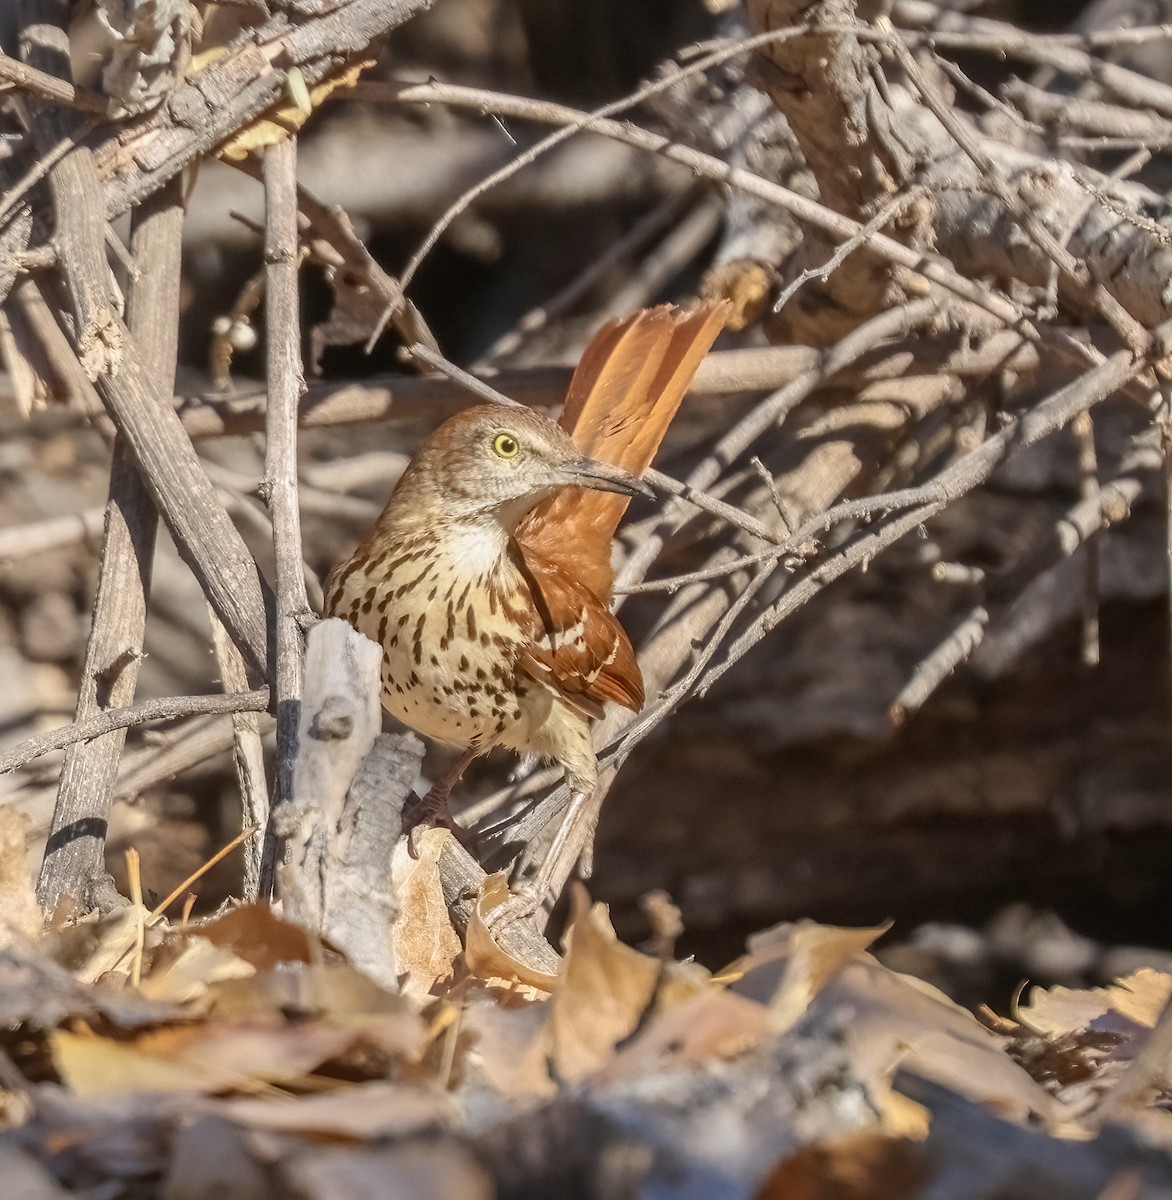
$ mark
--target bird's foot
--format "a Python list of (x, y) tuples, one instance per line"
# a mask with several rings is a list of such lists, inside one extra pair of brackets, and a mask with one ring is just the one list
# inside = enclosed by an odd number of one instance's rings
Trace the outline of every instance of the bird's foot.
[(539, 928), (543, 928), (545, 923), (543, 909), (547, 901), (556, 901), (576, 869), (583, 878), (588, 878), (593, 869), (593, 839), (598, 817), (598, 805), (592, 793), (574, 791), (551, 841), (531, 878), (511, 886), (511, 896), (489, 912), (486, 923), (493, 934), (520, 920), (537, 917)]
[(485, 917), (485, 926), (495, 939), (504, 930), (521, 921), (532, 919), (543, 910), (546, 895), (537, 884), (535, 880), (530, 880), (512, 889), (508, 898), (490, 910)]
[(408, 850), (412, 858), (418, 860), (421, 855), (423, 834), (432, 829), (443, 828), (448, 829), (460, 844), (472, 854), (473, 850), (468, 832), (456, 822), (450, 811), (448, 793), (433, 787), (422, 799), (413, 796), (403, 813), (403, 826), (407, 833)]

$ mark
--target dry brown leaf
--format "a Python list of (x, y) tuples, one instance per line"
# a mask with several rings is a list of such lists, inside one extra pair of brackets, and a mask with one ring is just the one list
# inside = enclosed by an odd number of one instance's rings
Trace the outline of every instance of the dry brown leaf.
[(772, 1026), (778, 1034), (789, 1029), (803, 1016), (813, 999), (835, 975), (864, 951), (890, 927), (886, 924), (877, 927), (851, 928), (822, 925), (811, 920), (778, 926), (749, 939), (747, 955), (719, 975), (721, 979), (732, 979), (733, 990), (769, 1005)]
[(296, 1015), (327, 1019), (333, 1026), (349, 1030), (367, 1044), (377, 1046), (383, 1053), (413, 1061), (421, 1054), (426, 1042), (426, 1028), (415, 1003), (406, 997), (390, 994), (347, 963), (292, 965), (246, 979), (225, 981), (209, 989), (209, 1012), (214, 1019), (263, 1020)]
[(211, 985), (230, 979), (248, 978), (256, 973), (256, 968), (229, 949), (215, 945), (204, 937), (182, 936), (168, 940), (155, 957), (149, 973), (139, 986), (139, 993), (151, 999), (173, 1003), (187, 1003), (205, 995)]
[(499, 945), (488, 928), (487, 920), (492, 911), (511, 897), (507, 871), (501, 871), (489, 876), (483, 884), (466, 932), (465, 947), (465, 965), (470, 975), (484, 982), (509, 988), (518, 985), (532, 989), (531, 996), (535, 999), (552, 992), (559, 984), (559, 976), (549, 974), (519, 960)]
[(83, 985), (64, 969), (43, 953), (41, 943), (27, 947), (13, 946), (0, 949), (0, 1028), (14, 1030), (21, 1026), (34, 1030), (50, 1029), (70, 1018), (99, 1017), (123, 1028), (136, 1028), (178, 1017), (178, 1012), (171, 1006), (145, 1000), (135, 993)]
[(597, 1083), (604, 1084), (636, 1079), (670, 1067), (686, 1067), (732, 1057), (748, 1050), (770, 1032), (766, 1006), (713, 985), (709, 989), (659, 1015), (617, 1052), (598, 1074)]
[(412, 1143), (381, 1148), (311, 1148), (281, 1164), (281, 1173), (295, 1190), (281, 1193), (303, 1200), (376, 1200), (408, 1197), (412, 1200), (492, 1200), (496, 1192), (488, 1173), (470, 1149), (450, 1138), (432, 1143)]
[(351, 1030), (313, 1021), (284, 1025), (218, 1021), (197, 1026), (160, 1029), (146, 1033), (129, 1043), (96, 1036), (57, 1031), (49, 1036), (54, 1063), (67, 1085), (80, 1097), (144, 1091), (189, 1093), (254, 1090), (263, 1083), (298, 1081), (326, 1060), (338, 1056), (351, 1046), (355, 1036)]
[(165, 929), (162, 925), (150, 926), (150, 912), (140, 904), (129, 904), (98, 919), (83, 921), (69, 928), (56, 931), (42, 939), (41, 944), (47, 954), (67, 969), (81, 982), (91, 983), (105, 977), (109, 983), (118, 978), (128, 980), (140, 929), (144, 930), (147, 946), (150, 950), (162, 939)]
[(39, 937), (42, 929), (42, 918), (33, 887), (33, 874), (27, 856), (28, 819), (13, 806), (0, 806), (0, 946), (10, 945), (14, 939), (31, 939)]
[(217, 148), (217, 156), (230, 161), (238, 161), (267, 146), (279, 143), (300, 129), (310, 117), (335, 90), (351, 88), (365, 70), (374, 65), (374, 58), (350, 64), (338, 74), (326, 78), (307, 90), (305, 99), (294, 98), (292, 82), (301, 76), (295, 68), (287, 73), (287, 90), (290, 94), (290, 101), (277, 106), (236, 133)]
[(927, 1168), (908, 1142), (869, 1132), (860, 1132), (825, 1145), (804, 1147), (778, 1164), (757, 1193), (756, 1200), (911, 1200), (928, 1177)]
[(233, 909), (224, 915), (193, 927), (203, 938), (230, 951), (259, 970), (266, 970), (284, 962), (309, 962), (314, 956), (309, 937), (301, 928), (283, 920), (275, 914), (269, 905), (244, 905)]
[(925, 1130), (923, 1110), (891, 1090), (890, 1082), (897, 1070), (906, 1069), (952, 1089), (1008, 1118), (1024, 1120), (1037, 1115), (1059, 1123), (1064, 1119), (1063, 1108), (1005, 1053), (1003, 1041), (938, 989), (915, 978), (888, 970), (868, 955), (862, 955), (823, 990), (811, 1011), (810, 1032), (839, 1024), (854, 1067), (883, 1118), (883, 1132), (900, 1136), (921, 1136)]
[(251, 1098), (229, 1100), (216, 1106), (216, 1112), (238, 1123), (256, 1129), (361, 1140), (406, 1135), (451, 1124), (456, 1114), (455, 1106), (446, 1095), (437, 1091), (386, 1082), (373, 1082), (313, 1096), (275, 1100)]
[(1047, 989), (1036, 987), (1031, 990), (1028, 1003), (1018, 1009), (1017, 1018), (1031, 1031), (1051, 1037), (1091, 1029), (1097, 1032), (1113, 1032), (1133, 1037), (1140, 1029), (1152, 1029), (1172, 994), (1172, 976), (1150, 968), (1145, 968), (1107, 987), (1076, 989), (1058, 986)]
[(50, 1048), (56, 1069), (64, 1084), (78, 1096), (84, 1099), (124, 1092), (160, 1093), (186, 1093), (213, 1092), (230, 1085), (221, 1075), (210, 1075), (198, 1067), (168, 1059), (161, 1059), (138, 1051), (134, 1046), (99, 1037), (56, 1031), (50, 1035)]
[(621, 943), (613, 931), (605, 904), (591, 904), (585, 888), (576, 883), (573, 893), (573, 911), (565, 939), (565, 954), (559, 973), (560, 983), (551, 1000), (546, 1032), (549, 1054), (556, 1077), (573, 1083), (596, 1071), (610, 1057), (616, 1045), (635, 1031), (654, 999), (662, 968), (661, 963)]
[(392, 886), (401, 911), (392, 932), (392, 942), (402, 990), (405, 994), (429, 995), (441, 984), (452, 980), (463, 946), (451, 922), (438, 871), (438, 863), (446, 840), (452, 836), (450, 830), (438, 828), (424, 831), (418, 841), (418, 859), (412, 858), (405, 839), (400, 838), (392, 858)]
[(506, 1007), (494, 1002), (489, 993), (471, 995), (462, 1019), (462, 1029), (471, 1041), (465, 1063), (466, 1072), (511, 1100), (548, 1097), (556, 1092), (556, 1085), (549, 1070), (545, 1033), (549, 1000)]

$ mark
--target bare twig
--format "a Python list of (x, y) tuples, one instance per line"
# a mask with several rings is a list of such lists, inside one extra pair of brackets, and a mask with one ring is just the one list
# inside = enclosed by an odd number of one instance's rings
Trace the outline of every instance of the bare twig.
[(552, 319), (568, 311), (583, 298), (619, 263), (659, 233), (667, 223), (673, 222), (696, 196), (692, 188), (668, 197), (633, 225), (624, 235), (613, 242), (604, 253), (595, 259), (573, 280), (540, 305), (526, 312), (512, 329), (497, 339), (473, 366), (473, 370), (479, 370), (492, 363), (509, 357), (522, 345), (526, 336), (545, 328)]
[[(277, 751), (272, 808), (274, 813), (290, 799), (297, 750), (304, 654), (302, 624), (310, 614), (303, 573), (297, 474), (297, 412), (304, 381), (302, 374), (298, 290), (298, 219), (296, 176), (296, 139), (292, 136), (266, 149), (264, 163), (266, 202), (266, 275), (269, 401), (266, 424), (265, 476), (261, 493), (272, 514), (276, 572), (276, 623), (275, 652), (271, 675), (277, 720)], [(277, 856), (277, 838), (270, 822), (266, 836), (259, 883), (261, 897), (271, 893)]]
[(478, 397), (482, 400), (506, 406), (520, 406), (520, 402), (513, 399), (447, 360), (442, 354), (430, 347), (422, 344), (413, 344), (407, 348), (410, 356), (429, 365), (468, 392)]
[(122, 729), (149, 722), (181, 718), (201, 714), (223, 714), (245, 711), (263, 711), (268, 707), (269, 695), (267, 687), (242, 693), (174, 697), (144, 701), (122, 708), (105, 710), (61, 728), (37, 735), (0, 754), (0, 774), (5, 774), (45, 754)]
[(0, 84), (7, 86), (0, 91), (10, 89), (23, 91), (58, 104), (63, 104), (91, 112), (104, 112), (106, 107), (106, 99), (98, 94), (78, 90), (68, 81), (34, 68), (0, 52)]
[[(1137, 351), (1143, 348), (1147, 339), (1147, 332), (1100, 283), (1093, 279), (1085, 263), (1077, 260), (1037, 217), (1021, 197), (1004, 179), (994, 162), (962, 120), (930, 84), (907, 48), (896, 36), (890, 36), (887, 47), (923, 101), (974, 164), (989, 187), (1046, 255), (1054, 262), (1084, 305), (1096, 311), (1113, 326), (1123, 339)], [(890, 24), (885, 18), (882, 24), (890, 30)]]
[[(553, 409), (563, 401), (573, 370), (567, 366), (507, 368), (474, 385), (463, 386), (445, 377), (378, 376), (359, 382), (310, 384), (301, 410), (301, 428), (321, 428), (344, 424), (425, 418), (438, 421), (469, 404), (468, 392), (494, 399), (502, 394), (535, 408)], [(1037, 345), (1015, 330), (1002, 330), (974, 342), (949, 333), (939, 337), (919, 336), (914, 339), (871, 348), (834, 375), (834, 386), (860, 387), (872, 381), (905, 377), (913, 363), (918, 370), (943, 372), (968, 380), (1007, 370), (1025, 375), (1036, 370), (1042, 358)], [(807, 346), (770, 346), (712, 352), (700, 365), (689, 396), (729, 396), (758, 391), (773, 391), (818, 368), (825, 350)], [(247, 433), (263, 429), (264, 395), (262, 390), (240, 391), (231, 396), (211, 395), (177, 401), (185, 429), (193, 439)], [(430, 364), (438, 371), (446, 360), (436, 358)], [(444, 371), (461, 370), (446, 364)], [(493, 390), (483, 392), (481, 382)]]
[[(397, 87), (391, 91), (399, 101), (424, 104), (441, 103), (567, 127), (574, 131), (582, 127), (682, 164), (698, 174), (743, 191), (818, 228), (835, 240), (845, 241), (859, 233), (862, 225), (794, 192), (743, 169), (733, 168), (719, 159), (624, 122), (613, 121), (551, 102), (530, 100), (485, 90), (431, 82)], [(994, 294), (988, 287), (962, 276), (950, 263), (936, 255), (918, 252), (883, 234), (874, 234), (867, 243), (869, 251), (919, 274), (992, 315), (1005, 324), (1025, 328), (1023, 312), (1007, 298)]]
[[(261, 896), (260, 880), (263, 840), (268, 821), (269, 809), (263, 742), (258, 715), (254, 712), (232, 713), (233, 755), (240, 793), (244, 828), (259, 833), (256, 837), (249, 836), (245, 845), (243, 873), (243, 897), (248, 903), (256, 902)], [(247, 672), (242, 656), (221, 623), (209, 607), (212, 636), (223, 688), (228, 693), (245, 691), (248, 685)]]
[(898, 725), (903, 723), (909, 715), (918, 711), (956, 668), (969, 658), (982, 639), (989, 620), (988, 610), (982, 605), (977, 605), (968, 611), (949, 633), (915, 668), (912, 675), (892, 703), (889, 712), (892, 723)]

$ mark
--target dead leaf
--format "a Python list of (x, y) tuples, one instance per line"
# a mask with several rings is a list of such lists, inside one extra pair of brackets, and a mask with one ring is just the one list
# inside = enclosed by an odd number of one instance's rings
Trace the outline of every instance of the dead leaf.
[(505, 987), (520, 986), (532, 989), (531, 996), (535, 999), (550, 993), (558, 986), (559, 976), (549, 974), (520, 961), (499, 945), (489, 930), (487, 920), (490, 913), (510, 898), (507, 872), (501, 871), (489, 876), (484, 882), (467, 928), (465, 942), (465, 966), (473, 977), (490, 984), (497, 983)]
[[(280, 142), (299, 130), (309, 118), (335, 90), (351, 88), (365, 70), (374, 65), (374, 58), (350, 63), (343, 71), (323, 79), (308, 90), (308, 104), (299, 96), (304, 82), (295, 90), (288, 86), (289, 101), (276, 106), (225, 141), (217, 149), (218, 157), (230, 161), (241, 161), (251, 153)], [(301, 76), (298, 70), (296, 77), (290, 73), (289, 83)]]
[(860, 1132), (824, 1145), (803, 1147), (777, 1165), (757, 1193), (756, 1200), (911, 1200), (928, 1177), (928, 1170), (908, 1142), (869, 1132)]
[(556, 1085), (549, 1071), (545, 1026), (549, 1013), (549, 1001), (529, 1002), (511, 1007), (504, 1007), (494, 1002), (488, 991), (481, 995), (472, 994), (462, 1019), (462, 1030), (470, 1042), (464, 1070), (511, 1100), (546, 1097), (556, 1093)]
[(757, 1002), (723, 989), (714, 983), (710, 989), (696, 995), (657, 1017), (617, 1052), (598, 1074), (595, 1081), (600, 1085), (632, 1080), (677, 1066), (693, 1066), (733, 1057), (747, 1051), (769, 1033), (768, 1009)]
[(226, 948), (259, 970), (268, 970), (281, 962), (310, 962), (313, 956), (309, 937), (301, 928), (283, 920), (275, 914), (269, 905), (242, 905), (213, 920), (191, 927), (214, 945)]
[(1021, 1120), (1039, 1116), (1061, 1123), (1064, 1109), (1004, 1052), (1003, 1041), (943, 993), (920, 980), (888, 970), (870, 956), (863, 953), (824, 988), (813, 1005), (803, 1031), (815, 1036), (836, 1027), (849, 1048), (851, 1063), (867, 1087), (872, 1100), (883, 1119), (884, 1133), (915, 1138), (926, 1132), (926, 1112), (892, 1090), (891, 1081), (897, 1070), (907, 1070), (950, 1088), (1004, 1116)]
[(785, 1032), (800, 1019), (813, 999), (834, 975), (863, 952), (889, 928), (889, 924), (874, 927), (850, 928), (822, 925), (810, 920), (777, 926), (750, 939), (746, 956), (719, 975), (721, 979), (733, 978), (733, 990), (768, 1004), (771, 1012), (771, 1024), (776, 1032)]
[(218, 1022), (192, 1026), (160, 1029), (146, 1033), (128, 1043), (102, 1037), (57, 1031), (50, 1035), (50, 1047), (57, 1070), (74, 1093), (82, 1098), (130, 1092), (216, 1093), (226, 1091), (250, 1091), (265, 1083), (287, 1083), (299, 1080), (323, 1062), (344, 1052), (354, 1042), (354, 1031), (315, 1021), (288, 1025)]
[(32, 939), (40, 936), (43, 922), (33, 885), (33, 874), (26, 851), (29, 826), (28, 819), (12, 805), (0, 806), (0, 946), (10, 945), (14, 939)]
[(364, 1043), (374, 1046), (387, 1055), (413, 1061), (422, 1053), (426, 1040), (426, 1028), (414, 1002), (409, 998), (388, 993), (355, 968), (343, 963), (301, 964), (259, 974), (247, 979), (229, 980), (209, 988), (208, 1012), (215, 1019), (260, 1020), (280, 1018), (321, 1018), (361, 1036)]
[(204, 937), (180, 936), (169, 939), (155, 957), (148, 975), (140, 984), (138, 991), (148, 998), (177, 1004), (188, 1003), (204, 995), (213, 984), (229, 979), (248, 978), (256, 973), (256, 968), (231, 950), (215, 945)]
[(13, 946), (0, 949), (0, 1028), (50, 1029), (70, 1018), (100, 1017), (122, 1028), (135, 1028), (174, 1018), (179, 1014), (173, 1006), (146, 1000), (131, 992), (114, 991), (98, 986), (84, 986), (41, 951), (41, 947), (22, 948)]
[(1028, 1003), (1018, 1009), (1018, 1020), (1033, 1032), (1053, 1036), (1091, 1030), (1098, 1032), (1116, 1032), (1130, 1037), (1140, 1030), (1152, 1028), (1172, 995), (1172, 976), (1150, 968), (1145, 968), (1107, 987), (1080, 989), (1057, 986), (1046, 989), (1036, 987), (1031, 990)]
[(661, 963), (619, 942), (610, 923), (606, 905), (591, 903), (584, 887), (576, 883), (573, 893), (573, 911), (565, 939), (565, 954), (559, 973), (560, 983), (552, 998), (547, 1028), (549, 1053), (556, 1077), (573, 1083), (597, 1070), (610, 1057), (616, 1045), (635, 1031), (652, 1003), (661, 973)]
[(463, 952), (463, 946), (451, 922), (438, 872), (438, 863), (446, 840), (452, 836), (450, 830), (437, 828), (424, 831), (418, 841), (418, 859), (411, 858), (406, 839), (399, 839), (392, 858), (392, 886), (400, 907), (400, 913), (392, 932), (392, 942), (402, 990), (405, 994), (432, 995), (439, 985), (452, 980), (457, 960)]
[(148, 951), (158, 945), (165, 933), (165, 925), (150, 926), (150, 912), (142, 905), (129, 904), (97, 919), (84, 921), (46, 936), (41, 943), (46, 953), (72, 973), (79, 981), (91, 983), (115, 972), (124, 980), (129, 980), (132, 960), (141, 928), (144, 932)]
[(281, 1195), (295, 1195), (300, 1200), (370, 1200), (402, 1197), (414, 1200), (492, 1200), (496, 1193), (488, 1174), (471, 1150), (453, 1139), (431, 1143), (411, 1143), (383, 1148), (313, 1148), (282, 1161), (281, 1172), (291, 1189)]
[(217, 1104), (215, 1112), (238, 1123), (256, 1129), (361, 1140), (404, 1136), (450, 1125), (456, 1116), (455, 1106), (447, 1096), (437, 1091), (400, 1084), (374, 1082), (311, 1096), (277, 1100), (253, 1098), (235, 1099)]

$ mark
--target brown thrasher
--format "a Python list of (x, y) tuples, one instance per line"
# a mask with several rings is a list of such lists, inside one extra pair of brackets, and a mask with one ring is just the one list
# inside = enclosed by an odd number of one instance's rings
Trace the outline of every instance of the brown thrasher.
[[(562, 767), (575, 804), (590, 804), (599, 775), (589, 727), (608, 700), (637, 711), (644, 701), (642, 677), (627, 635), (608, 607), (613, 582), (612, 537), (632, 495), (652, 493), (636, 478), (651, 461), (696, 370), (723, 325), (728, 306), (721, 302), (687, 314), (664, 305), (607, 325), (592, 339), (573, 377), (559, 425), (521, 406), (486, 404), (462, 412), (443, 423), (417, 450), (372, 529), (350, 558), (333, 569), (325, 586), (325, 614), (342, 618), (382, 646), (382, 704), (392, 715), (424, 735), (465, 751), (427, 796), (433, 814), (445, 812), (448, 794), (472, 759), (498, 745), (552, 759)], [(560, 888), (583, 846), (563, 846), (560, 861), (543, 863), (531, 894), (539, 903), (555, 879)]]

